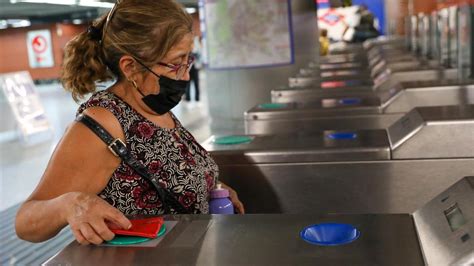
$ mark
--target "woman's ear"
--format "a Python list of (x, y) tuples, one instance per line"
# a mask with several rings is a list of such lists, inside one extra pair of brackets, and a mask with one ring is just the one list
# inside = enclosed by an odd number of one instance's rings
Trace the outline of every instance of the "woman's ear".
[(134, 58), (128, 55), (125, 55), (121, 57), (119, 61), (119, 65), (120, 69), (127, 80), (129, 79), (133, 79), (134, 74), (138, 73), (137, 72), (136, 62), (135, 62)]

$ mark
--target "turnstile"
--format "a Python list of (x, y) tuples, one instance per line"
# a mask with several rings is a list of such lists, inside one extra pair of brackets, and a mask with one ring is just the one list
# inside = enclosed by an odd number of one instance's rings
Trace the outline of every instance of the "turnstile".
[[(375, 133), (378, 138), (366, 139), (367, 133), (363, 131), (324, 132), (313, 135), (317, 140), (308, 141), (311, 137), (311, 132), (282, 137), (254, 136), (255, 146), (251, 143), (233, 146), (215, 145), (211, 140), (203, 145), (209, 150), (220, 167), (221, 179), (233, 187), (237, 187), (241, 197), (250, 212), (288, 212), (292, 213), (317, 212), (338, 212), (396, 213), (413, 211), (436, 194), (432, 194), (455, 182), (458, 177), (472, 174), (474, 162), (474, 145), (465, 145), (474, 141), (474, 105), (421, 108), (416, 108), (388, 128), (385, 141)], [(342, 139), (329, 135), (335, 133), (342, 133)], [(304, 202), (313, 202), (310, 208)], [(300, 141), (298, 145), (293, 144)]]
[[(361, 97), (353, 96), (345, 97), (317, 98), (313, 101), (307, 102), (277, 103), (258, 105), (245, 113), (245, 125), (247, 133), (264, 133), (269, 131), (264, 128), (275, 128), (279, 124), (293, 124), (296, 128), (301, 127), (296, 125), (302, 123), (312, 123), (315, 127), (319, 127), (316, 121), (321, 121), (330, 120), (334, 117), (339, 119), (333, 123), (336, 127), (325, 127), (322, 129), (351, 129), (351, 123), (341, 124), (341, 119), (344, 115), (349, 120), (350, 118), (367, 120), (363, 115), (371, 114), (398, 114), (407, 112), (415, 107), (474, 104), (474, 85), (469, 84), (467, 85), (460, 85), (432, 87), (425, 87), (401, 89), (401, 87), (395, 87), (378, 95), (380, 97)], [(374, 124), (364, 122), (359, 129), (372, 129), (374, 125), (378, 125), (378, 122)], [(290, 128), (283, 131), (293, 131)], [(357, 126), (357, 121), (352, 123)], [(311, 125), (305, 125), (306, 129)], [(363, 124), (368, 125), (363, 128)], [(291, 120), (286, 123), (285, 120)]]
[[(403, 89), (407, 95), (408, 94), (413, 95), (418, 89), (435, 88), (458, 86), (462, 90), (466, 86), (474, 83), (473, 81), (449, 80), (450, 79), (409, 82), (398, 82), (397, 80), (399, 76), (395, 77), (392, 75), (376, 88), (372, 87), (363, 87), (358, 86), (350, 87), (336, 87), (332, 88), (310, 87), (298, 87), (300, 88), (284, 87), (271, 90), (271, 102), (276, 103), (303, 102), (310, 102), (319, 100), (323, 98), (338, 97), (378, 97), (382, 99), (386, 98), (386, 94), (395, 90), (401, 90), (404, 95)], [(455, 90), (450, 89), (451, 93), (455, 93)], [(416, 75), (416, 73), (412, 73), (411, 75)], [(435, 91), (443, 91), (437, 89)], [(424, 72), (420, 74), (425, 74)]]
[[(155, 240), (131, 246), (82, 246), (74, 242), (42, 265), (87, 265), (96, 264), (99, 260), (101, 265), (146, 265), (150, 264), (181, 265), (225, 265), (232, 264), (255, 265), (312, 265), (316, 264), (331, 265), (472, 265), (474, 261), (474, 209), (472, 205), (474, 198), (474, 177), (465, 177), (439, 194), (421, 207), (413, 214), (282, 214), (238, 215), (183, 215), (163, 216), (168, 229), (164, 236)], [(301, 239), (302, 231), (309, 226), (324, 223), (342, 223), (352, 225), (356, 231), (349, 236), (356, 239), (344, 245), (323, 246), (310, 244)], [(317, 234), (322, 239), (335, 232), (326, 232), (329, 235)], [(327, 200), (321, 196), (320, 201)]]

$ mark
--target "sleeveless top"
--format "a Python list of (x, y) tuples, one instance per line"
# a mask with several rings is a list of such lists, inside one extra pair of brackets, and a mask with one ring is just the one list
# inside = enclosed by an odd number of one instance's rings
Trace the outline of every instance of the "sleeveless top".
[[(148, 120), (115, 94), (106, 90), (95, 93), (78, 108), (77, 116), (86, 109), (92, 107), (101, 107), (111, 112), (117, 119), (121, 126), (124, 133), (126, 146), (134, 157), (138, 159), (159, 182), (163, 188), (168, 190), (186, 207), (194, 213), (209, 213), (208, 203), (210, 191), (214, 186), (218, 176), (218, 166), (208, 153), (181, 124), (175, 116), (170, 112), (175, 124), (173, 129), (162, 128)], [(98, 195), (126, 215), (155, 215), (164, 214), (164, 210), (153, 186), (122, 161), (113, 173), (104, 189)], [(171, 213), (177, 213), (172, 208)]]

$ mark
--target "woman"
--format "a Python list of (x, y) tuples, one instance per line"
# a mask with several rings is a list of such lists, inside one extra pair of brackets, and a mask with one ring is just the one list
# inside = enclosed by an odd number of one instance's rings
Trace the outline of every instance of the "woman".
[[(118, 2), (110, 12), (99, 20), (85, 32), (80, 34), (67, 45), (62, 74), (63, 86), (72, 93), (75, 100), (83, 98), (86, 94), (95, 93), (78, 109), (78, 114), (86, 115), (96, 121), (115, 138), (125, 143), (129, 153), (147, 169), (149, 174), (183, 206), (192, 213), (208, 213), (208, 192), (214, 187), (218, 174), (218, 167), (209, 155), (182, 126), (170, 111), (179, 101), (189, 80), (189, 68), (193, 60), (189, 56), (193, 47), (192, 20), (179, 5), (171, 0), (124, 0)], [(114, 237), (109, 227), (128, 229), (131, 225), (125, 215), (161, 215), (166, 211), (152, 184), (122, 160), (114, 155), (103, 141), (81, 122), (75, 122), (68, 128), (53, 155), (40, 183), (18, 212), (16, 219), (16, 230), (19, 237), (32, 242), (44, 241), (54, 236), (69, 223), (77, 241), (82, 244), (99, 244)], [(105, 91), (95, 92), (95, 82), (108, 80), (115, 77), (118, 81)], [(244, 209), (235, 192), (229, 188), (234, 205), (239, 213), (244, 213)], [(168, 210), (172, 213), (178, 213), (173, 209)]]

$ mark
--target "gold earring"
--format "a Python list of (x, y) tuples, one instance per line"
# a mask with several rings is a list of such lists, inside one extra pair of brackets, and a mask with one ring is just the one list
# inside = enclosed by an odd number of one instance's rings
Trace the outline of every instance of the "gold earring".
[(135, 81), (131, 79), (128, 79), (128, 81), (132, 83), (133, 87), (138, 90), (138, 87)]

